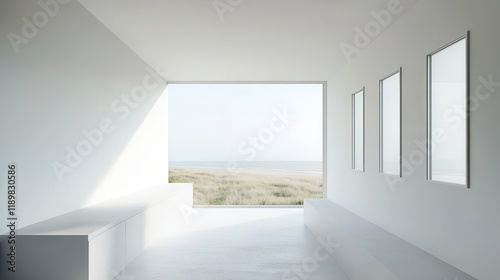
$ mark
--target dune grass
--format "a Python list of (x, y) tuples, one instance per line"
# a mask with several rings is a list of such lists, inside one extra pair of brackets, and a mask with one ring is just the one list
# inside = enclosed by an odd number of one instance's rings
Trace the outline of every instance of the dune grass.
[(303, 198), (318, 198), (322, 197), (322, 179), (320, 174), (287, 173), (283, 172), (257, 171), (247, 171), (231, 172), (223, 170), (199, 169), (181, 168), (169, 168), (169, 183), (193, 183), (194, 193), (194, 205), (303, 205)]

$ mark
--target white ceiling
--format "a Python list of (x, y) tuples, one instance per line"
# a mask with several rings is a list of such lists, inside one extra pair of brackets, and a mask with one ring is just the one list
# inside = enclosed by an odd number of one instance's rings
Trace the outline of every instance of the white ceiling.
[(352, 40), (354, 27), (366, 23), (371, 9), (384, 4), (383, 0), (220, 0), (221, 4), (242, 1), (234, 10), (224, 13), (222, 21), (213, 5), (214, 0), (78, 0), (83, 5), (147, 63), (155, 68), (159, 66), (162, 71), (170, 73), (165, 78), (170, 81), (325, 81), (347, 62), (339, 48), (340, 42)]

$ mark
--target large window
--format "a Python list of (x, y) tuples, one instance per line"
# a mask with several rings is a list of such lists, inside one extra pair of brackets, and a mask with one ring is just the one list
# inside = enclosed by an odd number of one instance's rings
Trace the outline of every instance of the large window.
[(352, 95), (352, 142), (352, 169), (359, 171), (364, 171), (364, 87), (361, 91), (357, 92)]
[(323, 198), (323, 105), (324, 89), (322, 83), (248, 84), (226, 83), (228, 84), (172, 84), (168, 85), (169, 105), (169, 182), (179, 182), (194, 183), (194, 205), (302, 205), (304, 198)]
[(379, 126), (380, 132), (380, 172), (386, 174), (401, 176), (401, 70), (398, 71), (385, 78), (380, 81), (380, 117), (379, 115), (380, 121)]
[(468, 35), (461, 38), (429, 55), (428, 62), (428, 180), (438, 181), (468, 186), (468, 87)]

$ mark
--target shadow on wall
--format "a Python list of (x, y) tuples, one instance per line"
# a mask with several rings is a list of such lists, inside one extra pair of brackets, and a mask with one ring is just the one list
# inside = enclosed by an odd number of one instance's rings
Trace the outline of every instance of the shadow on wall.
[[(166, 87), (165, 80), (156, 73), (161, 68), (153, 69), (145, 63), (81, 5), (76, 1), (61, 1), (57, 8), (52, 7), (50, 12), (36, 2), (12, 1), (1, 2), (0, 33), (5, 34), (0, 41), (0, 55), (4, 63), (0, 67), (2, 78), (2, 96), (0, 125), (7, 136), (0, 139), (2, 166), (15, 162), (18, 166), (17, 205), (16, 214), (22, 227), (26, 225), (74, 210), (91, 203), (118, 196), (166, 182), (168, 166), (166, 150), (167, 132), (166, 96), (161, 96)], [(6, 210), (8, 201), (1, 199), (0, 207)], [(153, 126), (162, 124), (164, 129), (152, 130)], [(5, 212), (0, 218), (6, 220)], [(159, 166), (151, 167), (150, 162)]]

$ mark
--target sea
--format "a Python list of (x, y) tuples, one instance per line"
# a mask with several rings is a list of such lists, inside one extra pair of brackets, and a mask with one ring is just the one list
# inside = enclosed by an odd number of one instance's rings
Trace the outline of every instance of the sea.
[(323, 169), (323, 165), (322, 161), (172, 161), (168, 163), (170, 167), (187, 168), (196, 168), (217, 169), (240, 168), (243, 170), (256, 170), (281, 171), (303, 173), (310, 173), (321, 174)]

